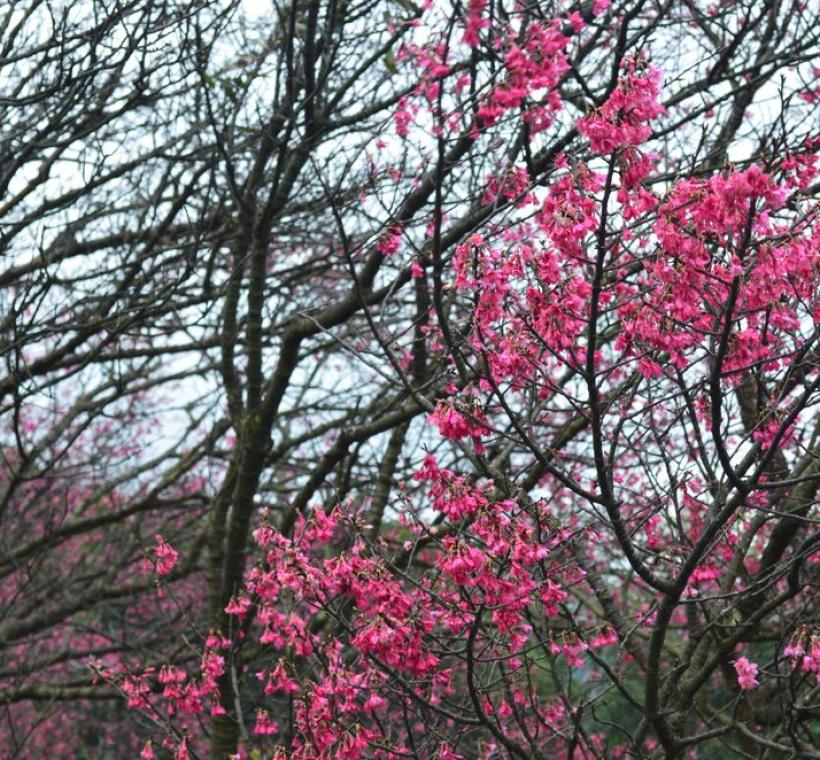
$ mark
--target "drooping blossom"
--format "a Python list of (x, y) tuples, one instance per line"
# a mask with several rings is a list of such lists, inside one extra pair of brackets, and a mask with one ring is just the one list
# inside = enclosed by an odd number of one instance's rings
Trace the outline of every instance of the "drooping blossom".
[(157, 545), (153, 550), (155, 558), (155, 569), (158, 575), (167, 575), (171, 573), (178, 562), (179, 556), (177, 551), (169, 544), (164, 539), (161, 535), (156, 535), (155, 538)]
[(738, 683), (742, 690), (749, 690), (754, 688), (760, 684), (757, 679), (758, 671), (758, 665), (749, 661), (746, 657), (740, 657), (734, 663), (734, 667), (738, 677)]

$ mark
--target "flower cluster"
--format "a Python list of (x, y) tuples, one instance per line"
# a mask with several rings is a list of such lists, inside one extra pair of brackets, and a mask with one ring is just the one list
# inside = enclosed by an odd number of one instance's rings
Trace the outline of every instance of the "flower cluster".
[(734, 667), (738, 677), (738, 683), (741, 689), (746, 690), (752, 689), (760, 684), (757, 678), (758, 672), (758, 665), (751, 662), (745, 657), (740, 657), (734, 663)]
[(625, 70), (619, 79), (616, 87), (603, 104), (591, 114), (579, 120), (576, 125), (580, 133), (589, 139), (591, 151), (603, 155), (613, 153), (623, 148), (638, 146), (645, 142), (652, 132), (649, 122), (666, 112), (659, 100), (661, 75), (659, 70), (650, 67), (639, 58), (631, 58), (624, 63)]
[(162, 575), (167, 575), (171, 573), (177, 564), (179, 557), (178, 552), (169, 544), (165, 541), (161, 535), (157, 535), (155, 539), (158, 545), (152, 550), (155, 558), (154, 565), (157, 574)]

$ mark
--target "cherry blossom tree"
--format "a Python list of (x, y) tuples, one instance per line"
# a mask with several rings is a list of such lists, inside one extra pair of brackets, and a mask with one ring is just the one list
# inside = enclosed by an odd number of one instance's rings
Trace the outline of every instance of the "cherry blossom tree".
[(809, 2), (598, 0), (587, 2), (336, 0), (276, 2), (263, 12), (250, 2), (12, 2), (0, 26), (0, 70), (4, 71), (0, 220), (2, 467), (0, 498), (0, 740), (11, 757), (288, 758), (818, 757), (820, 626), (816, 495), (820, 481), (820, 228), (818, 194), (820, 11)]

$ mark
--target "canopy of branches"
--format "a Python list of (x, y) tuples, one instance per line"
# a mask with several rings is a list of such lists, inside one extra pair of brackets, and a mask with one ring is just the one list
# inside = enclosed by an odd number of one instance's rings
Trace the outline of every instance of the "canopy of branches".
[(384, 759), (820, 757), (820, 215), (820, 6), (808, 0), (275, 0), (12, 0), (0, 6), (0, 756), (12, 758), (169, 758)]

